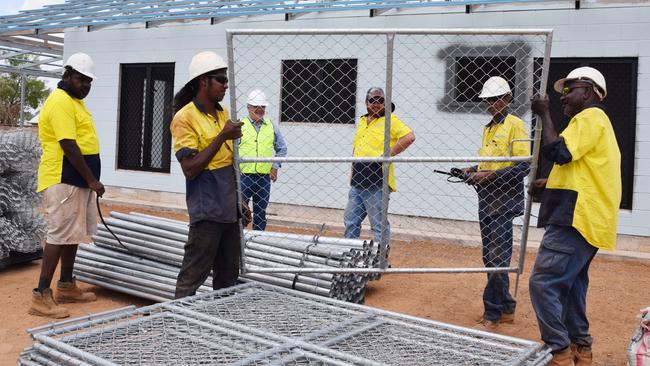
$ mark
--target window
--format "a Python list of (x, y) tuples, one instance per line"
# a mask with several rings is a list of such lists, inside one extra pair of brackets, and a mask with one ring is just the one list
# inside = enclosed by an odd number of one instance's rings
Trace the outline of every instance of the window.
[(357, 59), (320, 59), (316, 60), (282, 60), (281, 122), (300, 122), (323, 123), (354, 124), (357, 81)]
[[(550, 64), (547, 90), (550, 100), (552, 119), (558, 132), (565, 129), (570, 119), (563, 115), (560, 106), (560, 95), (552, 89), (554, 81), (563, 78), (573, 69), (583, 66), (590, 66), (596, 68), (604, 75), (607, 85), (608, 94), (604, 101), (604, 107), (611, 121), (621, 153), (622, 191), (621, 209), (632, 209), (634, 173), (636, 117), (637, 83), (637, 74), (638, 58), (552, 58)], [(552, 165), (541, 156), (538, 173), (538, 177), (547, 177), (550, 172)], [(535, 77), (538, 83), (540, 79), (541, 71), (538, 67)]]
[(153, 64), (121, 64), (120, 102), (117, 163), (119, 169), (138, 170), (169, 173), (170, 169), (171, 149), (171, 134), (169, 128), (172, 117), (172, 109), (174, 69), (174, 63), (157, 63)]
[(519, 42), (476, 47), (467, 47), (453, 46), (442, 50), (438, 56), (446, 63), (445, 94), (437, 106), (441, 111), (456, 113), (485, 113), (485, 109), (480, 104), (481, 100), (478, 96), (486, 80), (492, 76), (501, 76), (509, 82), (513, 95), (513, 100), (510, 106), (513, 113), (520, 115), (526, 114), (526, 91), (528, 78), (533, 60), (530, 54), (531, 50), (529, 45)]
[[(454, 100), (458, 102), (469, 102), (480, 103), (481, 99), (478, 97), (485, 82), (490, 76), (500, 76), (507, 80), (512, 88), (515, 84), (515, 67), (516, 61), (515, 57), (457, 57), (456, 62)], [(516, 90), (514, 90), (513, 97), (516, 97)]]

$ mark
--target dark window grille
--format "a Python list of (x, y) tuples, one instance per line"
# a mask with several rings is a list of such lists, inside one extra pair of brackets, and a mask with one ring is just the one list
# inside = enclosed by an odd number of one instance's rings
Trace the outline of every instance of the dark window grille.
[(171, 135), (169, 127), (173, 115), (171, 108), (173, 96), (174, 68), (174, 63), (156, 63), (152, 64), (121, 64), (120, 101), (117, 164), (119, 169), (137, 170), (169, 173), (171, 156)]
[(460, 102), (466, 102), (481, 103), (479, 96), (483, 85), (491, 76), (500, 76), (507, 80), (513, 90), (513, 97), (516, 97), (515, 81), (516, 73), (516, 57), (511, 57), (499, 56), (497, 57), (458, 57), (455, 62), (456, 66), (454, 96), (455, 101)]
[[(635, 141), (636, 122), (637, 78), (638, 58), (634, 57), (627, 58), (552, 58), (550, 64), (547, 91), (550, 101), (550, 110), (552, 119), (558, 132), (564, 131), (570, 119), (563, 115), (559, 94), (552, 89), (554, 81), (563, 78), (573, 69), (583, 66), (590, 66), (599, 70), (605, 78), (607, 86), (608, 94), (604, 101), (604, 107), (611, 121), (621, 153), (622, 197), (620, 208), (632, 210), (634, 181)], [(553, 165), (540, 156), (538, 177), (547, 177)], [(538, 67), (535, 73), (535, 79), (538, 84), (542, 70)]]
[(357, 81), (357, 59), (319, 59), (317, 60), (282, 60), (282, 69), (281, 122), (300, 122), (323, 123), (354, 124)]

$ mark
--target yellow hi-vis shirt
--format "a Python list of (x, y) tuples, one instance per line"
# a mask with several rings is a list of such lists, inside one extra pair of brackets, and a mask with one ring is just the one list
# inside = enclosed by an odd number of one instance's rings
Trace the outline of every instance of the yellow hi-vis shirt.
[[(217, 119), (212, 116), (200, 110), (194, 102), (189, 102), (175, 114), (170, 126), (171, 133), (173, 138), (173, 147), (175, 154), (184, 149), (197, 153), (207, 148), (210, 143), (214, 140), (224, 127), (226, 122), (229, 118), (229, 112), (225, 107), (217, 106)], [(212, 170), (224, 167), (233, 164), (233, 140), (226, 140), (205, 169)]]
[[(357, 157), (372, 157), (383, 156), (384, 150), (385, 117), (378, 118), (369, 123), (365, 115), (360, 118), (353, 142), (354, 151), (352, 156)], [(398, 140), (413, 131), (403, 123), (395, 114), (391, 114), (390, 139), (389, 145), (392, 149)], [(390, 163), (388, 185), (393, 192), (396, 188), (393, 164)]]
[(95, 155), (100, 153), (99, 141), (91, 115), (86, 108), (82, 100), (72, 97), (64, 90), (57, 88), (47, 98), (40, 112), (38, 128), (38, 133), (43, 152), (38, 170), (38, 180), (37, 191), (39, 192), (62, 181), (62, 176), (64, 153), (59, 142), (64, 139), (75, 140), (82, 155)]
[[(521, 140), (528, 139), (528, 134), (525, 129), (524, 122), (519, 118), (509, 113), (502, 122), (490, 125), (484, 128), (479, 156), (484, 157), (500, 157), (509, 156), (509, 149), (512, 143), (512, 156), (531, 156), (529, 141), (512, 141), (515, 140)], [(480, 162), (478, 165), (478, 171), (493, 171), (506, 168), (515, 165), (511, 162)]]
[[(616, 231), (619, 207), (622, 193), (621, 172), (621, 155), (610, 120), (602, 109), (593, 107), (584, 110), (574, 116), (564, 131), (560, 134), (573, 159), (568, 163), (563, 165), (554, 164), (547, 181), (544, 202), (548, 200), (561, 213), (566, 210), (573, 215), (551, 215), (549, 223), (561, 224), (561, 217), (568, 217), (572, 222), (564, 223), (574, 227), (592, 245), (598, 248), (612, 250), (616, 248)], [(555, 213), (554, 207), (548, 208)]]

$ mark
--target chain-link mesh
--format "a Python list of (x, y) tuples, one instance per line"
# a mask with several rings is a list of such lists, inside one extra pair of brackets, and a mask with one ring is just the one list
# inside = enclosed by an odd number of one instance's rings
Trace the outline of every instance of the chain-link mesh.
[(118, 168), (122, 169), (164, 172), (169, 172), (171, 151), (171, 135), (169, 129), (172, 116), (171, 106), (173, 95), (174, 64), (124, 64), (121, 69), (118, 157)]
[(30, 130), (20, 130), (16, 131), (0, 132), (0, 260), (12, 252), (31, 253), (39, 250), (44, 239), (46, 228), (44, 216), (39, 212), (41, 197), (36, 191), (37, 181), (36, 173), (41, 152), (41, 148), (36, 133)]
[[(233, 30), (228, 33), (230, 48), (231, 103), (238, 118), (249, 116), (246, 97), (252, 89), (263, 90), (269, 100), (265, 116), (275, 123), (286, 141), (288, 158), (268, 158), (274, 153), (245, 152), (240, 154), (240, 167), (272, 161), (283, 164), (270, 190), (269, 223), (279, 226), (274, 231), (295, 231), (295, 223), (307, 228), (326, 223), (326, 235), (370, 239), (389, 247), (392, 267), (476, 269), (487, 267), (515, 268), (519, 264), (511, 264), (513, 242), (519, 245), (526, 230), (524, 185), (533, 161), (531, 114), (528, 101), (545, 83), (550, 39), (547, 31), (382, 31), (265, 31)], [(493, 98), (505, 92), (488, 92), (479, 98), (484, 84), (492, 75), (507, 79), (511, 97)], [(386, 106), (391, 104), (390, 130), (386, 128)]]
[(538, 343), (405, 316), (276, 287), (252, 282), (230, 288), (138, 309), (123, 309), (42, 327), (30, 330), (36, 343), (20, 355), (20, 364), (44, 364), (147, 365), (162, 364), (195, 365), (204, 364), (257, 365), (422, 365), (539, 365), (549, 358)]

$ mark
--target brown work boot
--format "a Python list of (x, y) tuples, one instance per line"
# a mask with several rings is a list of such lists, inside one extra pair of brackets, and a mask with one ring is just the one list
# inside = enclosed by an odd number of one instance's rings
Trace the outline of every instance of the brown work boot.
[(76, 280), (74, 279), (70, 282), (63, 282), (59, 281), (57, 285), (57, 289), (56, 300), (61, 303), (72, 302), (91, 302), (96, 300), (95, 294), (91, 292), (86, 292), (84, 291), (76, 285)]
[(512, 313), (502, 313), (500, 320), (499, 318), (499, 323), (507, 323), (509, 324), (514, 323), (515, 318), (515, 314), (514, 312)]
[(592, 353), (591, 346), (580, 346), (574, 343), (571, 343), (570, 348), (572, 353), (575, 366), (588, 366), (592, 365)]
[[(505, 323), (509, 324), (514, 323), (514, 319), (515, 317), (514, 313), (502, 313), (501, 317), (498, 321), (499, 324), (504, 323)], [(481, 323), (485, 320), (482, 315), (480, 315), (475, 318), (475, 322), (477, 323)]]
[(51, 289), (47, 288), (41, 293), (35, 288), (32, 293), (32, 301), (31, 306), (28, 311), (28, 314), (53, 318), (64, 318), (70, 315), (67, 309), (61, 306), (59, 306), (53, 298)]
[(568, 347), (560, 351), (553, 353), (553, 357), (551, 361), (546, 366), (575, 366), (572, 353), (570, 347)]
[(478, 329), (491, 332), (495, 332), (498, 328), (499, 324), (500, 323), (482, 318), (481, 319), (478, 323)]

